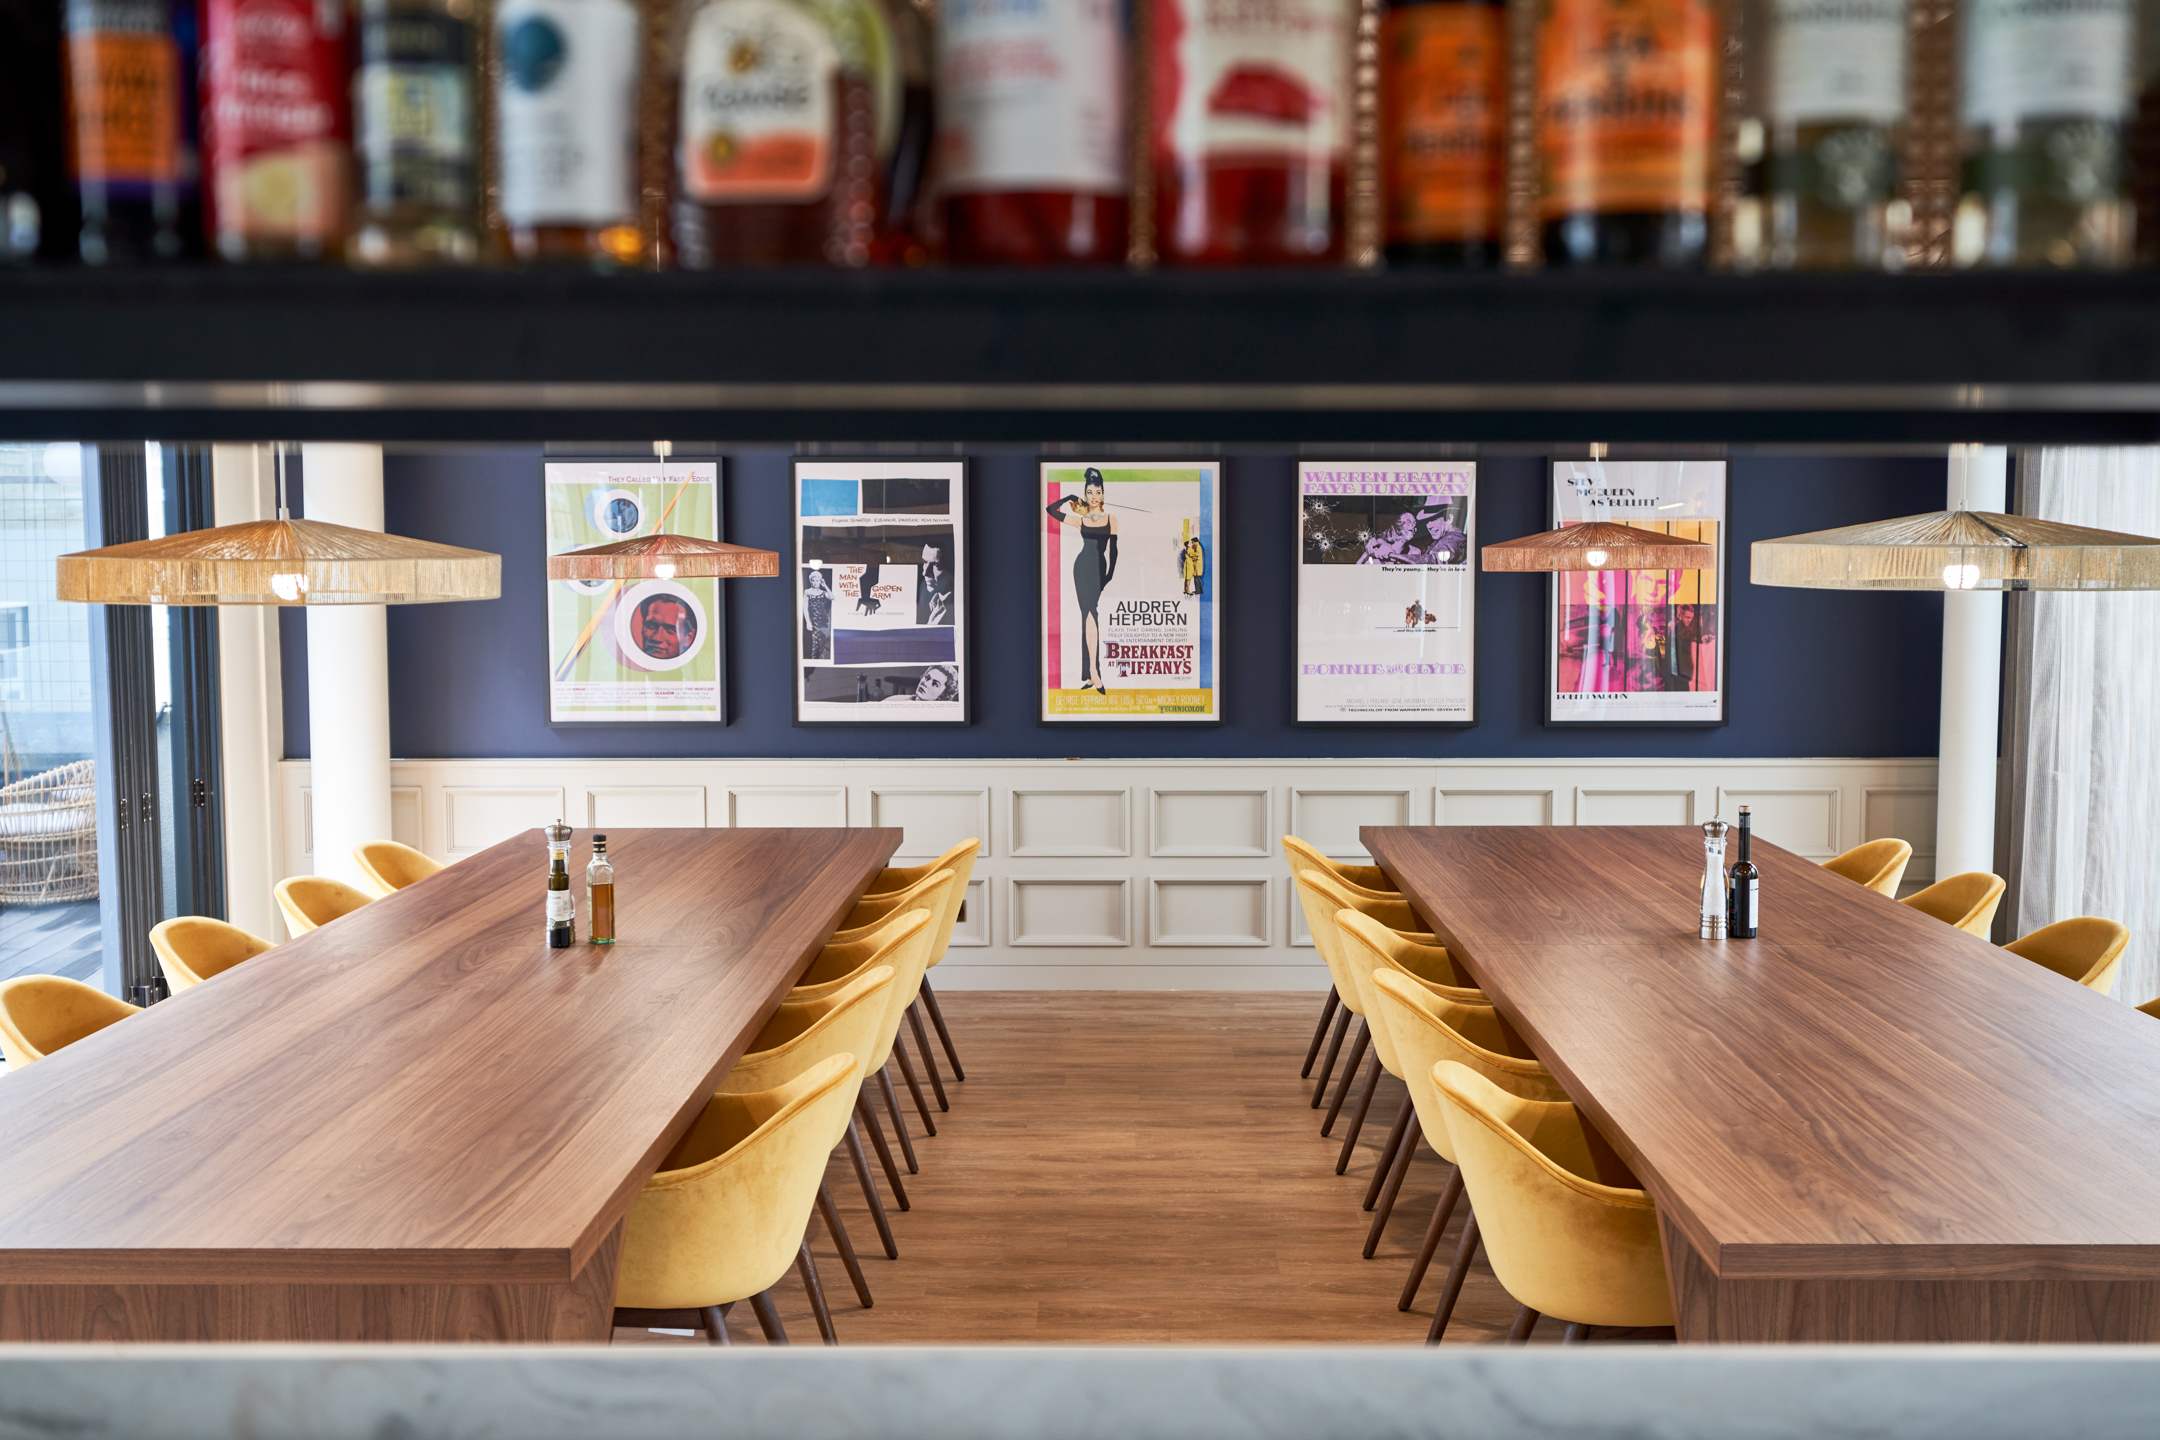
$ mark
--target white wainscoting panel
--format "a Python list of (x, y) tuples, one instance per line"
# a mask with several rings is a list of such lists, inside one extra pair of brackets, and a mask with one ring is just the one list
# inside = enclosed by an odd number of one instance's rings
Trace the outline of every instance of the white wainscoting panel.
[(1131, 945), (1130, 880), (1122, 877), (1052, 879), (1014, 877), (1010, 882), (1010, 932), (1008, 943), (1017, 947), (1126, 947)]
[[(1329, 981), (1309, 938), (1277, 840), (1287, 830), (1348, 861), (1368, 859), (1357, 837), (1360, 824), (1691, 824), (1750, 803), (1762, 838), (1814, 860), (1892, 834), (1916, 846), (1907, 888), (1932, 880), (1935, 765), (1932, 759), (1232, 760), (1185, 756), (1146, 760), (954, 760), (606, 759), (400, 760), (392, 763), (394, 837), (447, 861), (562, 815), (582, 827), (696, 823), (700, 796), (704, 824), (744, 827), (883, 825), (907, 831), (895, 864), (918, 864), (971, 834), (991, 842), (993, 819), (1006, 831), (973, 869), (964, 919), (936, 979), (940, 989), (1187, 988), (1320, 991)], [(310, 872), (307, 761), (281, 764), (282, 875)]]
[(593, 788), (586, 790), (586, 824), (597, 830), (637, 828), (706, 828), (706, 789), (702, 786), (670, 786), (666, 787), (615, 787)]
[(1270, 826), (1271, 792), (1267, 789), (1154, 789), (1149, 790), (1150, 857), (1265, 858), (1274, 853), (1275, 839)]
[[(391, 794), (392, 840), (417, 849), (422, 848), (423, 837), (422, 808), (423, 792), (419, 786), (393, 786)], [(313, 858), (312, 813), (312, 787), (302, 787), (302, 852), (311, 863)]]
[(1130, 857), (1131, 790), (1048, 790), (1016, 788), (1010, 791), (1009, 855), (1013, 857)]

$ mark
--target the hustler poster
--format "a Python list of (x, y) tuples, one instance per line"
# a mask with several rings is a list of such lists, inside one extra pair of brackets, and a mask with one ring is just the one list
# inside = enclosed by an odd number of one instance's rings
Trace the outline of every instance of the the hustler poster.
[[(720, 582), (712, 578), (549, 581), (550, 723), (723, 722), (723, 621)], [(664, 533), (718, 540), (719, 462), (544, 461), (548, 554)]]
[(1475, 464), (1467, 461), (1380, 462), (1315, 460), (1298, 466), (1296, 720), (1301, 724), (1470, 724), (1475, 722)]
[(1727, 721), (1724, 663), (1726, 462), (1720, 461), (1631, 461), (1559, 460), (1551, 461), (1551, 514), (1555, 528), (1594, 520), (1609, 521), (1710, 544), (1717, 554), (1712, 567), (1696, 570), (1559, 572), (1552, 577), (1551, 621), (1547, 640), (1548, 724), (1718, 725)]
[(801, 460), (794, 464), (796, 536), (796, 720), (804, 724), (966, 724), (975, 677), (968, 666), (965, 554), (964, 461), (905, 462)]
[(1040, 488), (1042, 721), (1046, 723), (1218, 723), (1221, 718), (1217, 603), (1220, 579), (1220, 467), (1217, 462), (1079, 463), (1061, 460), (1042, 463)]

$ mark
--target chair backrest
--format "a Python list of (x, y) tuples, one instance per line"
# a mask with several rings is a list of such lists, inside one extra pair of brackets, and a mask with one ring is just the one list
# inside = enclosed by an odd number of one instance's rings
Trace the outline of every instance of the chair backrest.
[(1385, 871), (1377, 865), (1346, 864), (1332, 859), (1307, 842), (1295, 836), (1285, 835), (1281, 839), (1292, 874), (1305, 869), (1318, 869), (1333, 876), (1342, 883), (1358, 888), (1372, 898), (1400, 898), (1399, 893)]
[(418, 850), (394, 841), (366, 842), (353, 848), (352, 855), (367, 880), (379, 888), (381, 895), (387, 895), (439, 872), (446, 866)]
[(944, 878), (953, 874), (951, 870), (938, 870), (920, 877), (904, 889), (888, 896), (858, 901), (828, 940), (827, 944), (848, 943), (867, 937), (886, 917), (924, 906), (928, 893), (944, 883)]
[(1490, 1006), (1465, 1005), (1434, 994), (1410, 978), (1391, 970), (1375, 971), (1371, 983), (1375, 1004), (1374, 1031), (1386, 1030), (1428, 1143), (1445, 1159), (1454, 1159), (1432, 1078), (1433, 1065), (1443, 1061), (1465, 1064), (1512, 1093), (1525, 1098), (1556, 1101), (1568, 1098), (1557, 1080), (1511, 1035)]
[(887, 867), (874, 877), (865, 893), (864, 899), (888, 898), (897, 894), (920, 879), (941, 869), (959, 869), (964, 859), (970, 867), (974, 857), (979, 854), (981, 841), (972, 837), (957, 843), (936, 859), (913, 867)]
[[(834, 974), (827, 957), (849, 945), (859, 945), (877, 935), (892, 918), (922, 908), (931, 913), (930, 960), (926, 961), (926, 968), (949, 942), (957, 912), (956, 898), (961, 882), (958, 872), (943, 870), (923, 878), (905, 892), (910, 898), (907, 905), (896, 907), (877, 920), (858, 927), (836, 931), (812, 967), (824, 979)], [(912, 1003), (920, 983), (919, 979), (908, 982), (911, 988), (903, 1005)]]
[(2051, 924), (2005, 944), (2004, 949), (2104, 994), (2110, 994), (2131, 934), (2125, 926), (2103, 917), (2071, 917)]
[[(1347, 957), (1358, 954), (1360, 963), (1396, 970), (1436, 993), (1466, 1004), (1490, 1004), (1489, 999), (1454, 962), (1447, 948), (1413, 940), (1359, 911), (1341, 910), (1334, 916)], [(1360, 952), (1348, 948), (1354, 945), (1362, 947)]]
[(374, 898), (355, 888), (333, 879), (316, 876), (295, 876), (279, 881), (274, 888), (275, 897), (294, 937), (306, 933), (365, 906)]
[[(935, 936), (935, 911), (925, 906), (888, 919), (874, 938), (876, 947), (848, 973), (820, 983), (805, 983), (792, 990), (786, 999), (799, 1003), (830, 996), (868, 970), (878, 966), (889, 966), (896, 972), (878, 1033), (864, 1060), (866, 1074), (884, 1067), (907, 1009), (918, 992)], [(815, 972), (827, 959), (822, 954), (812, 967)]]
[(1893, 899), (1913, 852), (1911, 844), (1900, 839), (1888, 838), (1864, 843), (1824, 863), (1821, 867)]
[(1899, 902), (1980, 938), (1988, 938), (1996, 910), (2005, 892), (2006, 881), (1990, 872), (1965, 872), (1937, 882)]
[(980, 849), (980, 841), (970, 840), (940, 859), (951, 862), (938, 867), (950, 870), (954, 876), (940, 926), (939, 936), (934, 944), (929, 964), (933, 968), (944, 958), (951, 941)]
[(783, 1086), (751, 1094), (716, 1094), (636, 1198), (625, 1221), (615, 1304), (632, 1308), (683, 1309), (729, 1304), (763, 1292), (794, 1264), (831, 1151), (841, 1140), (856, 1096), (857, 1057), (833, 1054)]
[(1374, 899), (1340, 882), (1327, 872), (1308, 869), (1293, 874), (1315, 946), (1330, 969), (1339, 999), (1354, 1013), (1369, 1020), (1363, 984), (1350, 966), (1340, 933), (1338, 917), (1345, 908), (1368, 916), (1382, 925), (1430, 945), (1434, 940), (1409, 904), (1399, 898)]
[(785, 1000), (718, 1087), (722, 1093), (749, 1093), (770, 1089), (792, 1080), (832, 1054), (848, 1053), (865, 1063), (874, 1050), (885, 1023), (896, 972), (890, 965), (877, 965), (855, 976), (828, 995), (803, 1001)]
[(65, 977), (40, 975), (18, 977), (0, 984), (0, 1050), (12, 1068), (31, 1063), (138, 1012), (139, 1008), (86, 984)]
[(1519, 1303), (1556, 1319), (1595, 1325), (1660, 1327), (1674, 1322), (1654, 1203), (1610, 1147), (1568, 1101), (1536, 1101), (1512, 1095), (1466, 1066), (1444, 1061), (1434, 1067), (1433, 1078), (1457, 1160), (1495, 1276)]
[(229, 923), (209, 917), (183, 916), (160, 922), (148, 935), (172, 994), (176, 994), (273, 948), (273, 943)]

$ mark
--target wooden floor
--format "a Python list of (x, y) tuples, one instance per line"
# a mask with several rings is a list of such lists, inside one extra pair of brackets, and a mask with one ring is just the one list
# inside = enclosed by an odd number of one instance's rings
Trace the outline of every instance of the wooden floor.
[[(1327, 1141), (1299, 1071), (1321, 1000), (1315, 994), (950, 992), (940, 996), (969, 1079), (947, 1086), (952, 1108), (929, 1139), (909, 1112), (922, 1173), (904, 1177), (914, 1209), (891, 1215), (901, 1258), (884, 1258), (851, 1168), (838, 1161), (829, 1178), (873, 1291), (874, 1309), (859, 1308), (829, 1236), (813, 1221), (811, 1240), (841, 1343), (1352, 1343), (1421, 1344), (1467, 1207), (1460, 1207), (1412, 1312), (1396, 1310), (1398, 1292), (1450, 1168), (1422, 1146), (1375, 1259), (1359, 1258), (1370, 1218), (1359, 1206), (1403, 1089), (1385, 1076), (1346, 1175), (1332, 1173), (1350, 1109)], [(1448, 1344), (1502, 1340), (1518, 1309), (1479, 1259), (1445, 1337)], [(801, 1284), (791, 1275), (776, 1288), (781, 1316), (794, 1344), (818, 1341)], [(737, 1343), (762, 1344), (748, 1306), (738, 1306), (730, 1320)], [(617, 1330), (616, 1343), (705, 1343), (643, 1331)], [(1532, 1343), (1557, 1343), (1561, 1326), (1541, 1320)]]
[(12, 905), (0, 909), (0, 981), (28, 974), (54, 974), (95, 984), (102, 961), (99, 907), (95, 899), (50, 905)]

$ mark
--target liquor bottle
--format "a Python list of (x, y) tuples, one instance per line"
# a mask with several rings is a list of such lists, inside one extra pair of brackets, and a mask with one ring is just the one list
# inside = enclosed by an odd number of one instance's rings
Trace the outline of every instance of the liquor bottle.
[(574, 901), (567, 868), (567, 855), (572, 833), (570, 827), (559, 820), (545, 829), (549, 856), (546, 915), (548, 948), (567, 948), (574, 944)]
[(66, 200), (66, 154), (57, 12), (36, 0), (0, 0), (0, 264), (29, 262), (60, 239)]
[(1118, 0), (947, 0), (940, 12), (937, 42), (938, 113), (934, 165), (947, 257), (957, 263), (1044, 265), (1123, 263), (1128, 249), (1127, 38)]
[(358, 66), (353, 86), (360, 199), (350, 258), (368, 267), (474, 262), (479, 256), (476, 72), (478, 50), (472, 0), (358, 0)]
[(346, 9), (338, 0), (204, 0), (203, 126), (207, 225), (216, 254), (230, 261), (337, 258), (343, 249), (351, 214), (350, 52)]
[(503, 0), (495, 14), (487, 69), (493, 114), (490, 226), (497, 249), (520, 261), (566, 261), (627, 266), (658, 264), (658, 227), (640, 223), (640, 86), (653, 37), (648, 31), (650, 8), (630, 0)]
[(99, 265), (182, 259), (190, 251), (197, 226), (189, 223), (197, 202), (187, 154), (186, 42), (193, 30), (192, 6), (159, 0), (65, 0), (63, 23), (70, 168), (82, 214), (77, 248), (84, 263)]
[(881, 206), (878, 146), (882, 110), (897, 111), (898, 92), (892, 81), (893, 40), (888, 16), (876, 0), (682, 0), (669, 53), (678, 67), (672, 77), (675, 96), (672, 234), (678, 263), (692, 270), (739, 263), (814, 262), (858, 267), (870, 262)]
[(1553, 267), (1604, 266), (1699, 267), (1706, 255), (1714, 150), (1718, 47), (1716, 23), (1709, 0), (1548, 0), (1538, 34), (1535, 114), (1542, 183), (1540, 206), (1546, 264)]
[(1165, 264), (1294, 264), (1341, 260), (1349, 133), (1353, 9), (1341, 0), (1271, 0), (1265, 4), (1222, 4), (1217, 0), (1153, 0), (1149, 55), (1148, 140), (1153, 157), (1156, 246)]
[(1757, 141), (1766, 169), (1767, 210), (1762, 259), (1771, 268), (1883, 268), (1903, 265), (1907, 205), (1896, 198), (1907, 89), (1908, 18), (1906, 0), (1767, 0), (1759, 7), (1755, 29), (1763, 38), (1761, 129)]
[(614, 871), (607, 850), (606, 834), (593, 835), (591, 858), (589, 862), (586, 879), (588, 890), (588, 922), (591, 942), (597, 945), (612, 945), (615, 941), (615, 896)]
[(1977, 0), (1962, 12), (1959, 117), (1963, 132), (1962, 192), (1952, 234), (1953, 259), (1961, 266), (2108, 267), (2126, 263), (2132, 246), (2133, 215), (2128, 196), (2125, 152), (2133, 111), (2136, 26), (2133, 0)]
[(1383, 18), (1380, 44), (1381, 152), (1384, 181), (1386, 255), (1391, 264), (1422, 263), (1486, 269), (1497, 264), (1504, 203), (1507, 56), (1504, 6), (1497, 0), (1396, 0)]
[(1738, 813), (1736, 848), (1736, 858), (1728, 874), (1728, 933), (1731, 938), (1756, 938), (1759, 924), (1759, 870), (1750, 859), (1751, 820), (1749, 807), (1741, 806)]

